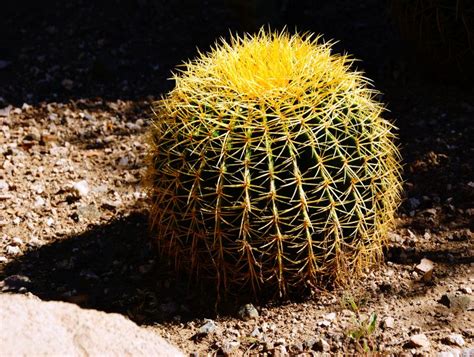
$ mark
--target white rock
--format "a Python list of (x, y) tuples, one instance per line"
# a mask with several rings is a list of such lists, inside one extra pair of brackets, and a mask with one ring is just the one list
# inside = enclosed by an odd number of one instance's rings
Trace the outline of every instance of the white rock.
[(337, 315), (336, 314), (335, 312), (331, 312), (333, 313), (329, 313), (325, 315), (324, 314), (324, 319), (331, 321), (335, 320)]
[(1, 356), (150, 356), (179, 357), (184, 356), (179, 350), (169, 344), (155, 332), (140, 327), (121, 315), (113, 313), (109, 314), (99, 311), (82, 309), (76, 305), (62, 302), (45, 302), (38, 299), (16, 294), (1, 294), (0, 299), (0, 325), (2, 329), (0, 336)]
[(1, 190), (0, 193), (0, 201), (3, 201), (8, 200), (12, 198), (14, 197), (11, 194), (7, 193), (1, 193)]
[(43, 185), (41, 184), (35, 184), (31, 186), (31, 190), (32, 190), (38, 194), (39, 194), (43, 193), (45, 189)]
[(459, 291), (463, 292), (461, 293), (470, 294), (468, 295), (472, 294), (472, 289), (469, 287), (467, 286), (463, 286), (459, 288)]
[(409, 345), (413, 347), (418, 348), (428, 349), (430, 346), (430, 342), (426, 336), (425, 334), (417, 334), (412, 336), (411, 336), (409, 341)]
[(318, 323), (318, 325), (323, 327), (327, 327), (331, 325), (331, 322), (327, 320), (320, 320), (322, 321), (318, 321), (317, 325)]
[(439, 357), (460, 357), (460, 351), (458, 350), (454, 350), (450, 351), (445, 351), (441, 352), (436, 356)]
[(16, 246), (8, 245), (6, 248), (6, 253), (9, 255), (17, 255), (21, 254), (21, 250), (20, 248)]
[(52, 217), (48, 217), (46, 221), (46, 223), (48, 226), (52, 226), (54, 223), (54, 219)]
[(13, 237), (12, 241), (14, 244), (15, 245), (21, 245), (23, 244), (23, 240), (21, 238), (17, 237)]
[(261, 334), (260, 329), (257, 327), (255, 327), (251, 334), (251, 337), (259, 337)]
[(5, 192), (9, 190), (9, 184), (4, 180), (0, 180), (0, 193), (1, 191)]
[(443, 342), (445, 342), (449, 344), (454, 345), (461, 347), (464, 346), (465, 342), (463, 338), (460, 334), (453, 333), (443, 339)]
[(394, 326), (394, 322), (395, 322), (393, 317), (389, 317), (385, 318), (385, 319), (383, 323), (384, 328), (387, 329), (392, 329)]
[(146, 198), (146, 193), (144, 192), (135, 191), (133, 194), (134, 199), (139, 200), (137, 199), (142, 199)]
[(420, 273), (421, 273), (424, 281), (428, 281), (431, 280), (432, 275), (434, 267), (434, 263), (430, 260), (425, 258), (423, 258), (419, 264), (415, 267), (415, 270)]
[(45, 201), (41, 196), (37, 196), (35, 199), (34, 206), (37, 207), (41, 207), (45, 205)]
[(416, 242), (417, 241), (417, 237), (416, 234), (411, 231), (412, 230), (407, 229), (407, 232), (410, 239)]
[(28, 245), (34, 247), (38, 247), (42, 245), (42, 243), (38, 238), (33, 236), (32, 238), (31, 236), (29, 242), (28, 240)]
[(90, 190), (88, 183), (84, 180), (83, 180), (73, 184), (72, 188), (75, 193), (79, 196), (81, 197), (85, 197), (89, 194)]

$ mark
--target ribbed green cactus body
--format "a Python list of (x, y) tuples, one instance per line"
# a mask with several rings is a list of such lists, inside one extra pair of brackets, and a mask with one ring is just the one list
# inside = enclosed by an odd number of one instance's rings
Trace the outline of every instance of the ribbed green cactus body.
[[(393, 143), (392, 124), (379, 117), (383, 108), (372, 99), (374, 95), (360, 74), (349, 71), (346, 57), (331, 56), (329, 45), (318, 45), (315, 40), (286, 34), (272, 35), (261, 32), (258, 36), (235, 40), (229, 45), (225, 44), (194, 62), (186, 64), (185, 69), (177, 75), (175, 89), (156, 106), (156, 118), (151, 134), (151, 149), (148, 179), (153, 204), (151, 220), (161, 251), (172, 258), (178, 268), (188, 271), (198, 278), (216, 279), (219, 289), (249, 288), (255, 291), (275, 288), (283, 295), (292, 287), (318, 286), (328, 281), (340, 282), (379, 260), (386, 230), (397, 204), (400, 182), (397, 150)], [(286, 62), (279, 67), (280, 56), (286, 56)], [(265, 66), (273, 70), (261, 74)], [(228, 74), (222, 69), (232, 68)]]

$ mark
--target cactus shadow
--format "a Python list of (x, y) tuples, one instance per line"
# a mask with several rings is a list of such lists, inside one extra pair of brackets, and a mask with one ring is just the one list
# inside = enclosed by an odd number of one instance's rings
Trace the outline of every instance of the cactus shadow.
[(190, 286), (187, 279), (179, 279), (169, 265), (157, 257), (149, 238), (146, 212), (136, 212), (103, 225), (99, 225), (77, 235), (55, 239), (52, 243), (28, 251), (22, 256), (6, 265), (0, 277), (3, 281), (2, 291), (29, 292), (45, 300), (56, 300), (74, 303), (82, 307), (123, 314), (139, 324), (149, 324), (159, 322), (183, 320), (215, 316), (216, 312), (212, 303), (212, 291), (204, 286)]
[(474, 257), (466, 245), (455, 248), (429, 249), (427, 250), (416, 247), (390, 246), (385, 252), (385, 260), (400, 265), (411, 265), (420, 262), (423, 257), (437, 263), (451, 265), (470, 264), (474, 263)]

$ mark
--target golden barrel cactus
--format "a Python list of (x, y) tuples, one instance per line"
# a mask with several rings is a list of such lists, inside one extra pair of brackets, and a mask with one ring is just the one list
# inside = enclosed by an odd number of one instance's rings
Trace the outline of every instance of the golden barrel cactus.
[(233, 37), (229, 42), (221, 40), (213, 50), (184, 65), (174, 76), (175, 88), (154, 106), (156, 116), (150, 132), (148, 187), (152, 203), (150, 221), (161, 252), (171, 258), (177, 269), (186, 271), (196, 278), (214, 280), (220, 292), (251, 289), (257, 295), (261, 290), (278, 292), (283, 296), (303, 288), (320, 287), (329, 282), (341, 283), (380, 261), (387, 232), (399, 199), (400, 183), (399, 153), (394, 143), (394, 126), (382, 118), (383, 106), (374, 99), (375, 93), (361, 73), (350, 70), (351, 60), (346, 56), (331, 54), (331, 45), (311, 35), (291, 35), (286, 32), (274, 33), (262, 30), (258, 34)]

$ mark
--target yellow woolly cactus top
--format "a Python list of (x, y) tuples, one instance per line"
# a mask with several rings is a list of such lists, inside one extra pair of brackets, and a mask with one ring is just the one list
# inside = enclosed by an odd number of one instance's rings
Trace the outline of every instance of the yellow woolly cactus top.
[(359, 73), (347, 71), (351, 62), (347, 56), (343, 56), (331, 54), (330, 44), (320, 44), (320, 36), (291, 36), (285, 32), (273, 34), (261, 30), (256, 36), (245, 35), (241, 37), (237, 36), (231, 38), (230, 42), (221, 41), (210, 54), (201, 54), (199, 58), (185, 64), (185, 70), (175, 77), (178, 88), (201, 91), (207, 89), (217, 88), (224, 92), (230, 91), (247, 98), (272, 97), (284, 94), (288, 96), (302, 96), (309, 88), (313, 93), (328, 86), (339, 86), (341, 90), (346, 90), (354, 86), (354, 81), (363, 79)]

